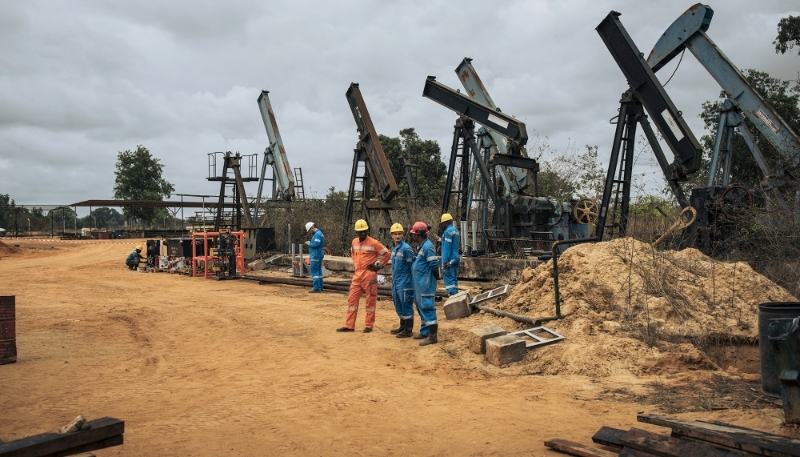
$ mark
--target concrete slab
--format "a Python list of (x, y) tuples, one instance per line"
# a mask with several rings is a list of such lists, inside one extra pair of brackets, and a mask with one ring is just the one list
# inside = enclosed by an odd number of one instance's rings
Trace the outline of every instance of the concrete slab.
[(477, 354), (486, 354), (486, 341), (489, 339), (505, 335), (507, 334), (506, 330), (494, 324), (486, 326), (472, 329), (469, 335), (468, 345), (471, 350)]
[(470, 316), (472, 312), (470, 304), (470, 296), (469, 291), (462, 291), (448, 298), (442, 307), (445, 314), (445, 318), (448, 320), (458, 319)]
[(521, 361), (525, 356), (527, 351), (525, 341), (520, 337), (513, 335), (505, 335), (486, 340), (486, 360), (494, 365), (499, 366)]

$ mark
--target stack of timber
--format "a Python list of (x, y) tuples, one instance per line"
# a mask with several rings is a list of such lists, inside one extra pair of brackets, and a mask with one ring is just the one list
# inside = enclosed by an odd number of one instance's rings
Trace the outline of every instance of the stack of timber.
[(710, 422), (694, 421), (655, 415), (644, 414), (636, 416), (639, 422), (671, 428), (670, 436), (650, 432), (635, 428), (625, 431), (604, 426), (592, 437), (592, 441), (604, 447), (592, 446), (561, 439), (552, 439), (544, 442), (545, 446), (570, 455), (585, 457), (645, 457), (649, 456), (672, 457), (740, 457), (759, 456), (782, 457), (800, 457), (800, 440), (784, 437), (721, 422)]

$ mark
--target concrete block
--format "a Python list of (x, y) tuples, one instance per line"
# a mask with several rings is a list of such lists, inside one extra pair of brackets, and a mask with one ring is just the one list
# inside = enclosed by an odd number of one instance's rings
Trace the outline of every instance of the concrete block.
[(443, 306), (443, 310), (445, 314), (445, 318), (448, 320), (458, 319), (470, 316), (472, 311), (472, 310), (469, 304), (470, 300), (470, 296), (468, 291), (463, 291), (449, 297)]
[(266, 267), (266, 262), (262, 259), (260, 259), (255, 261), (251, 262), (247, 265), (250, 270), (255, 271), (264, 270)]
[(515, 335), (504, 335), (486, 340), (486, 360), (494, 365), (499, 366), (520, 361), (525, 357), (527, 351), (525, 341), (521, 338)]
[(492, 324), (487, 326), (472, 329), (469, 335), (468, 345), (471, 350), (477, 354), (486, 354), (486, 341), (491, 338), (506, 335), (507, 331), (496, 325)]

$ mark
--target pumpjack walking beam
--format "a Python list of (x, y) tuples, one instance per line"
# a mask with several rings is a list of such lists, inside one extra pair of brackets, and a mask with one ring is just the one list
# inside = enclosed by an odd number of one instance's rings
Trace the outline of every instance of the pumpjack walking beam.
[[(702, 148), (651, 69), (619, 20), (620, 13), (612, 10), (596, 29), (628, 81), (630, 88), (622, 97), (619, 117), (597, 225), (596, 234), (601, 239), (605, 230), (613, 188), (617, 186), (615, 210), (619, 205), (619, 223), (611, 223), (612, 227), (618, 228), (620, 235), (625, 235), (630, 194), (630, 184), (636, 123), (640, 124), (671, 188), (681, 207), (687, 207), (689, 203), (677, 182), (684, 181), (701, 167)], [(669, 164), (647, 119), (642, 107), (647, 111), (675, 156), (675, 160)], [(618, 164), (620, 149), (624, 142), (626, 151), (618, 179), (614, 179)]]
[[(389, 210), (399, 209), (400, 205), (393, 201), (398, 192), (398, 187), (382, 147), (357, 83), (352, 83), (346, 93), (346, 97), (355, 121), (359, 137), (355, 150), (353, 165), (346, 209), (347, 230), (352, 225), (354, 212), (355, 188), (359, 163), (364, 162), (364, 175), (362, 179), (362, 205), (365, 211), (365, 218), (370, 224), (370, 212), (376, 210), (381, 211), (387, 230), (389, 222)], [(375, 188), (377, 201), (371, 199), (371, 185)]]
[(294, 200), (295, 188), (294, 178), (278, 128), (276, 119), (268, 96), (269, 92), (263, 90), (257, 100), (268, 138), (269, 144), (264, 152), (264, 156), (257, 194), (254, 219), (258, 222), (258, 214), (261, 201), (263, 185), (266, 177), (267, 164), (273, 167), (273, 198), (288, 201)]
[[(720, 171), (722, 175), (720, 180), (723, 186), (729, 185), (731, 144), (734, 128), (738, 128), (766, 179), (765, 189), (772, 188), (779, 204), (788, 213), (788, 208), (777, 188), (784, 183), (773, 174), (747, 126), (742, 121), (742, 116), (746, 117), (780, 153), (792, 168), (800, 165), (800, 138), (765, 99), (761, 97), (737, 68), (706, 34), (714, 12), (709, 6), (698, 3), (688, 9), (668, 28), (656, 44), (648, 57), (647, 64), (656, 72), (682, 51), (688, 48), (728, 95), (720, 112), (719, 125), (711, 162), (708, 187), (712, 187)], [(781, 167), (776, 175), (784, 175)]]

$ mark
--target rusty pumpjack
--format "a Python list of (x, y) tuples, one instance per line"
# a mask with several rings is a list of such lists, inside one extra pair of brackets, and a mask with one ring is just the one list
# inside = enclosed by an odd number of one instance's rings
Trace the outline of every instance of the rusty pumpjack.
[[(351, 83), (345, 94), (356, 124), (359, 138), (355, 148), (346, 206), (344, 234), (351, 233), (356, 213), (356, 199), (360, 194), (361, 217), (367, 221), (374, 235), (379, 239), (388, 242), (388, 230), (392, 223), (390, 211), (408, 208), (395, 198), (400, 191), (375, 129), (360, 90), (358, 83)], [(415, 181), (408, 158), (400, 158), (403, 176), (407, 179), (410, 202), (415, 198)], [(360, 192), (356, 187), (360, 182), (361, 186)]]

